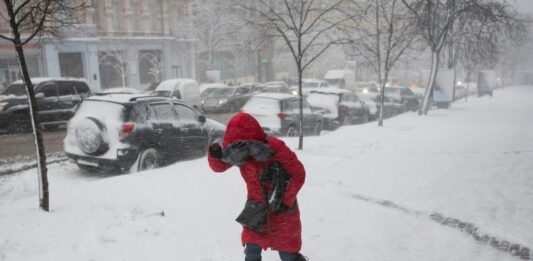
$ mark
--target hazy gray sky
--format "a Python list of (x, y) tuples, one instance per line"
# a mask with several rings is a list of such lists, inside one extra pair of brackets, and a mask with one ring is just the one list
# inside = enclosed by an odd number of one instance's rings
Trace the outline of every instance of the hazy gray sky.
[(533, 14), (533, 0), (511, 0), (513, 1), (517, 4), (518, 10), (519, 12)]

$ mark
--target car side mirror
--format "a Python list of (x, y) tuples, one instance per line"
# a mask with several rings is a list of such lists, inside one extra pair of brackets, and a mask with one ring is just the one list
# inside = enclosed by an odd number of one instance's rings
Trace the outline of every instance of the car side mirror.
[(38, 99), (44, 98), (45, 97), (44, 93), (40, 92), (38, 93), (34, 96)]
[(198, 116), (198, 118), (199, 122), (204, 123), (206, 122), (206, 117), (202, 115)]

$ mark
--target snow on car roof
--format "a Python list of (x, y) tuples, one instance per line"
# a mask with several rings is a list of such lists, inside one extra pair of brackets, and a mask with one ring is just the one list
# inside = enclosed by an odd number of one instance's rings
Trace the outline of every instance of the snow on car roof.
[(257, 94), (252, 97), (266, 98), (279, 99), (279, 100), (293, 98), (297, 97), (297, 96), (289, 94), (283, 93), (260, 93), (262, 94)]
[(318, 88), (311, 91), (313, 93), (320, 93), (335, 94), (350, 93), (350, 91), (345, 89), (335, 88)]
[[(113, 93), (115, 94), (110, 94), (98, 95), (90, 96), (87, 100), (104, 101), (120, 103), (124, 103), (131, 102), (129, 101), (133, 98), (146, 97), (151, 97), (144, 94), (139, 94), (119, 93)], [(156, 95), (152, 97), (156, 98)]]
[(183, 78), (179, 78), (177, 79), (171, 79), (163, 81), (156, 87), (156, 90), (160, 90), (173, 91), (176, 85), (182, 83), (195, 81), (196, 80)]
[[(82, 78), (66, 77), (57, 78), (45, 77), (34, 77), (36, 78), (31, 78), (31, 81), (34, 86), (43, 82), (52, 81), (60, 81), (73, 80), (86, 82), (86, 79)], [(11, 83), (13, 84), (21, 84), (23, 83), (22, 79), (20, 79), (15, 81)]]

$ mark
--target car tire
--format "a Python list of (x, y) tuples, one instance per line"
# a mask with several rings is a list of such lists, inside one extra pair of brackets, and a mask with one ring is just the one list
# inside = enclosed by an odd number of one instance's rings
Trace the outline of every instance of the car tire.
[(351, 119), (348, 115), (345, 115), (342, 122), (343, 127), (345, 125), (350, 125), (352, 124), (352, 120)]
[(89, 155), (101, 155), (109, 150), (109, 140), (105, 126), (98, 120), (92, 117), (88, 117), (81, 120), (75, 130), (76, 142), (79, 148), (84, 152)]
[(139, 154), (138, 159), (135, 164), (137, 164), (136, 168), (137, 172), (146, 170), (153, 169), (160, 167), (160, 156), (156, 149), (151, 148), (149, 149), (144, 150)]
[(319, 136), (321, 134), (323, 126), (321, 125), (323, 125), (322, 122), (318, 122), (318, 124), (317, 122), (314, 128), (314, 133), (312, 133), (316, 136)]
[(287, 130), (285, 134), (285, 136), (290, 137), (295, 137), (297, 132), (295, 127), (294, 126), (290, 126)]
[(228, 112), (236, 112), (237, 110), (237, 108), (235, 104), (233, 103), (231, 103), (228, 108)]
[(368, 112), (365, 112), (361, 120), (362, 125), (363, 124), (369, 122), (370, 117)]
[(27, 116), (22, 113), (15, 113), (11, 118), (11, 119), (7, 127), (7, 132), (11, 134), (22, 133), (27, 133), (31, 131), (31, 125), (30, 121)]

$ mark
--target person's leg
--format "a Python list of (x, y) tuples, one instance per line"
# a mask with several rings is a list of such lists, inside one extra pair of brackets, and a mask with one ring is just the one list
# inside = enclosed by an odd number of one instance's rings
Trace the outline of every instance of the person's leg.
[(255, 244), (246, 244), (245, 249), (245, 261), (261, 261), (261, 254), (262, 248)]
[(305, 261), (307, 260), (304, 256), (299, 253), (292, 253), (283, 251), (279, 251), (279, 255), (281, 259), (281, 261)]

